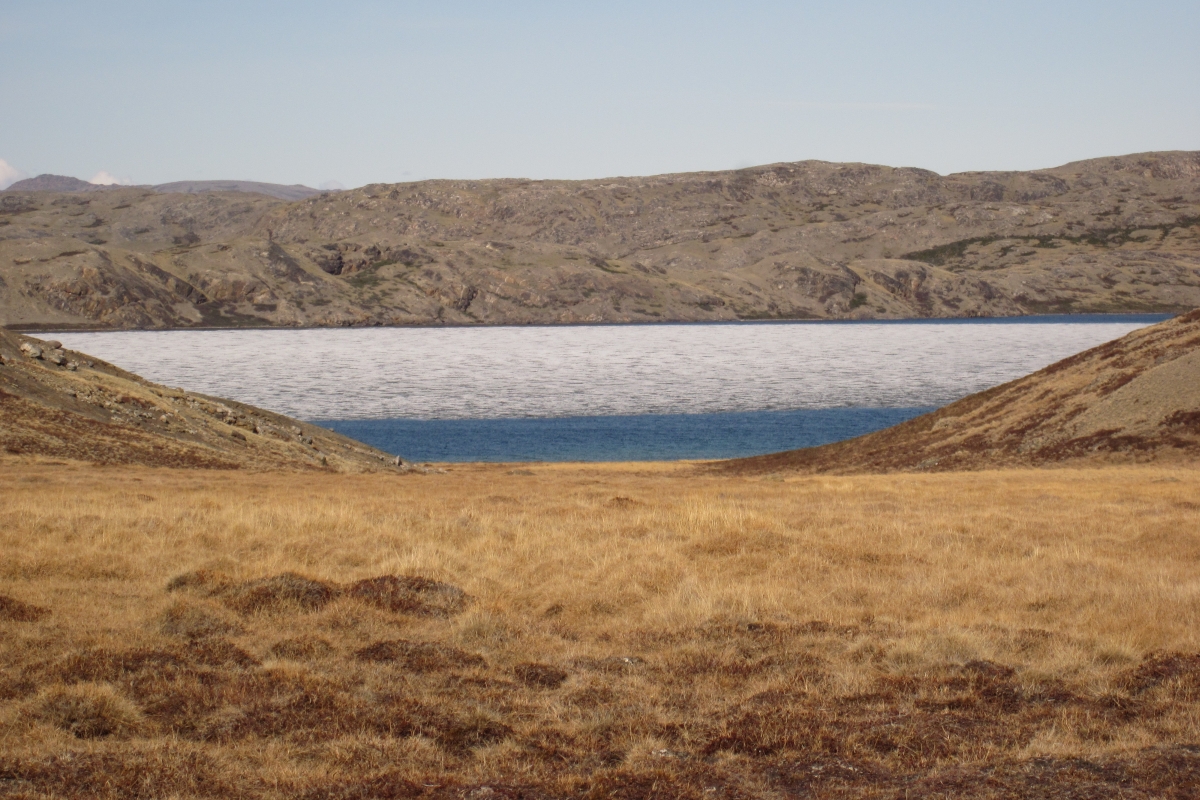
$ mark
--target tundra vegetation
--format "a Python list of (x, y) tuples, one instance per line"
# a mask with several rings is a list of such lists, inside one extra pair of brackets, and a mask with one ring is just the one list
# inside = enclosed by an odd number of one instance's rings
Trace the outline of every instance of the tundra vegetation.
[(0, 463), (0, 797), (24, 798), (759, 797), (1193, 797), (1200, 782), (1200, 472), (1184, 463), (882, 475), (716, 474), (685, 464), (458, 466), (446, 474), (259, 472), (88, 465), (25, 455)]

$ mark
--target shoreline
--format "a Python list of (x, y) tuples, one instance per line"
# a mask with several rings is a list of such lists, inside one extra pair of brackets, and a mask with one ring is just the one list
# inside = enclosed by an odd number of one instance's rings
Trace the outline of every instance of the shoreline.
[(1187, 309), (1158, 312), (1091, 312), (983, 317), (919, 317), (888, 319), (773, 318), (763, 319), (643, 321), (631, 322), (533, 322), (517, 324), (491, 323), (466, 324), (462, 323), (420, 323), (391, 325), (375, 324), (351, 325), (241, 326), (214, 327), (210, 326), (150, 328), (119, 328), (64, 324), (0, 325), (5, 331), (27, 335), (65, 333), (167, 332), (190, 331), (283, 331), (395, 329), (560, 328), (595, 327), (634, 327), (772, 325), (846, 324), (851, 325), (880, 324), (1014, 324), (1018, 323), (1069, 324), (1084, 321), (1097, 322), (1102, 320), (1160, 322), (1187, 313)]

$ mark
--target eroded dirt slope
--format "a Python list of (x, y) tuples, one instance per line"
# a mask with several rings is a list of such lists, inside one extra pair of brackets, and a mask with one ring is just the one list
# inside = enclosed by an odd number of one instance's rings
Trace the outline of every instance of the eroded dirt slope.
[(109, 364), (49, 342), (0, 330), (0, 455), (76, 460), (112, 464), (230, 469), (316, 469), (351, 472), (412, 468), (405, 464), (397, 465), (395, 457), (325, 429), (240, 403), (157, 385)]
[(1034, 374), (966, 398), (941, 409), (877, 433), (824, 446), (726, 462), (715, 467), (721, 471), (750, 472), (797, 470), (817, 472), (868, 472), (918, 469), (939, 471), (1096, 460), (1193, 459), (1200, 455), (1200, 310), (1132, 333), (1054, 364)]
[(1187, 310), (1200, 304), (1200, 152), (1166, 152), (1090, 160), (1043, 171), (941, 175), (919, 169), (807, 161), (731, 171), (583, 181), (439, 181), (371, 186), (289, 202), (250, 193), (160, 194), (146, 187), (69, 193), (0, 192), (0, 325), (139, 327), (525, 323), (782, 318), (881, 318), (995, 316), (1053, 312)]

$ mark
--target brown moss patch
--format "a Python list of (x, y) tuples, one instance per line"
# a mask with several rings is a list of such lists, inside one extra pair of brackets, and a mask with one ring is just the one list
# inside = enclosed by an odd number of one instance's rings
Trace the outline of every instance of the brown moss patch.
[(295, 573), (290, 572), (266, 578), (221, 586), (214, 595), (231, 608), (244, 614), (295, 611), (309, 612), (319, 610), (335, 599), (340, 592), (336, 586), (306, 577)]
[(1200, 689), (1200, 653), (1159, 652), (1148, 655), (1140, 664), (1125, 675), (1122, 682), (1127, 689), (1134, 693), (1141, 693), (1168, 683), (1178, 683), (1193, 689)]
[(34, 622), (49, 614), (49, 610), (44, 608), (28, 604), (6, 595), (0, 595), (0, 620), (15, 622)]
[(210, 756), (193, 748), (169, 744), (157, 745), (137, 745), (118, 751), (56, 753), (45, 758), (22, 758), (0, 755), (0, 792), (12, 791), (14, 797), (97, 798), (104, 800), (153, 800), (166, 797), (186, 797), (207, 798), (247, 796), (247, 787), (231, 783), (227, 770)]
[(547, 664), (535, 663), (520, 663), (513, 668), (513, 676), (522, 683), (529, 687), (547, 689), (555, 689), (562, 685), (569, 676), (567, 672)]
[(385, 575), (356, 582), (345, 588), (346, 595), (391, 612), (432, 617), (447, 617), (460, 613), (467, 605), (469, 598), (461, 589), (453, 585), (418, 576), (399, 576)]

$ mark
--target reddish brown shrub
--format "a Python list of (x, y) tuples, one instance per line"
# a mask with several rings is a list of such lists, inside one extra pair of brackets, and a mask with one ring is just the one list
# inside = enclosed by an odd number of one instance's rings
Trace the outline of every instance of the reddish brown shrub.
[(291, 610), (312, 611), (319, 610), (336, 598), (339, 593), (336, 587), (289, 572), (263, 579), (223, 587), (216, 595), (231, 608), (243, 613), (272, 612)]
[(396, 576), (386, 575), (359, 581), (346, 588), (346, 594), (388, 611), (419, 616), (446, 617), (459, 613), (466, 607), (469, 597), (460, 589), (452, 585), (418, 576)]

